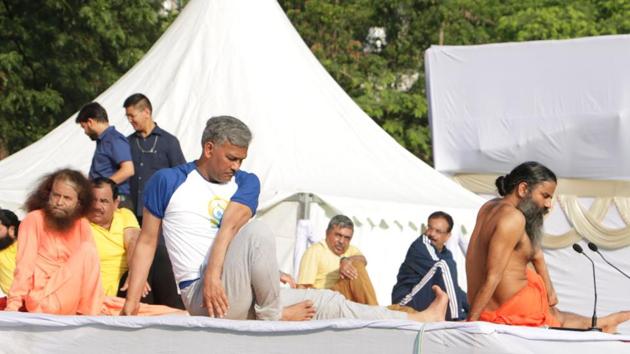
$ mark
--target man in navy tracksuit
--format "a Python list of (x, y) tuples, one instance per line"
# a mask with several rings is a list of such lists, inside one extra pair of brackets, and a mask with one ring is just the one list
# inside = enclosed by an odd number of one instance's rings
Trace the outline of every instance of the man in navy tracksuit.
[(460, 288), (457, 282), (457, 267), (451, 251), (446, 248), (445, 244), (450, 237), (453, 224), (453, 219), (449, 214), (439, 211), (429, 215), (427, 231), (412, 243), (407, 253), (405, 261), (401, 264), (397, 278), (397, 282), (392, 291), (392, 304), (407, 305), (419, 311), (425, 310), (435, 298), (431, 289), (432, 285), (438, 285), (448, 294), (449, 302), (446, 318), (448, 320), (465, 320), (469, 309), (465, 292)]

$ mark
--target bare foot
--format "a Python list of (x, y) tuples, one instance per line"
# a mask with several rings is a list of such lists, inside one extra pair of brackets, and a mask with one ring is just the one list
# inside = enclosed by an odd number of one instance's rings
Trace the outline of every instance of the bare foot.
[(435, 296), (435, 300), (424, 311), (413, 313), (408, 314), (408, 319), (420, 322), (431, 322), (444, 321), (446, 313), (448, 302), (448, 295), (444, 292), (443, 292), (439, 286), (434, 285), (432, 288)]
[(311, 300), (307, 300), (288, 306), (283, 309), (281, 320), (290, 321), (303, 321), (310, 320), (315, 316), (316, 310)]
[(630, 311), (622, 311), (607, 315), (598, 319), (598, 324), (604, 332), (609, 333), (617, 333), (617, 326), (621, 323), (630, 320)]

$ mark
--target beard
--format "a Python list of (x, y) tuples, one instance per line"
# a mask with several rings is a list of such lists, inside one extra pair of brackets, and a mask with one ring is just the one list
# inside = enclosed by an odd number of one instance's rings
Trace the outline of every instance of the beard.
[(55, 208), (48, 203), (44, 209), (46, 225), (57, 231), (65, 231), (69, 230), (80, 217), (78, 207), (71, 211)]
[(0, 251), (4, 250), (10, 246), (15, 242), (15, 239), (14, 239), (8, 235), (4, 236), (6, 237), (1, 237), (0, 240)]
[(530, 194), (518, 203), (517, 208), (524, 214), (526, 222), (525, 227), (526, 234), (534, 246), (536, 246), (540, 244), (543, 234), (543, 227), (544, 215), (548, 212), (548, 208), (544, 207), (539, 207), (532, 199)]

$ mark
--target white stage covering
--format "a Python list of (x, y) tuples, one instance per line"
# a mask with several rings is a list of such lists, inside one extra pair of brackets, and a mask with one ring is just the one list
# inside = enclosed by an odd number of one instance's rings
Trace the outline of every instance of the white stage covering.
[(246, 321), (221, 320), (202, 317), (172, 316), (150, 317), (112, 317), (60, 316), (37, 314), (2, 312), (0, 316), (0, 351), (10, 353), (127, 353), (132, 352), (155, 353), (211, 352), (220, 353), (329, 353), (460, 353), (464, 352), (485, 353), (556, 353), (561, 350), (579, 353), (605, 352), (610, 353), (630, 353), (630, 335), (620, 334), (613, 335), (596, 332), (580, 332), (498, 325), (481, 322), (460, 323), (448, 322), (421, 324), (409, 321), (372, 321), (338, 320), (300, 322)]

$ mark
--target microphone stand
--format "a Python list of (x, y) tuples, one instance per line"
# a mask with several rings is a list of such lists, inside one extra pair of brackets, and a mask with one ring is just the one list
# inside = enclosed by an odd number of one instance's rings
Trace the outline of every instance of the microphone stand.
[(597, 290), (596, 285), (595, 266), (593, 260), (587, 255), (583, 251), (582, 247), (577, 244), (573, 244), (573, 249), (578, 253), (583, 255), (590, 261), (592, 265), (592, 269), (594, 288), (594, 303), (593, 314), (591, 324), (591, 328), (586, 330), (593, 331), (602, 331), (601, 328), (597, 328), (597, 318), (596, 314), (597, 302)]
[(614, 265), (607, 260), (601, 253), (598, 249), (598, 248), (594, 243), (590, 242), (589, 241), (588, 246), (592, 251), (593, 251), (597, 253), (605, 262), (624, 276), (630, 279), (630, 276)]

